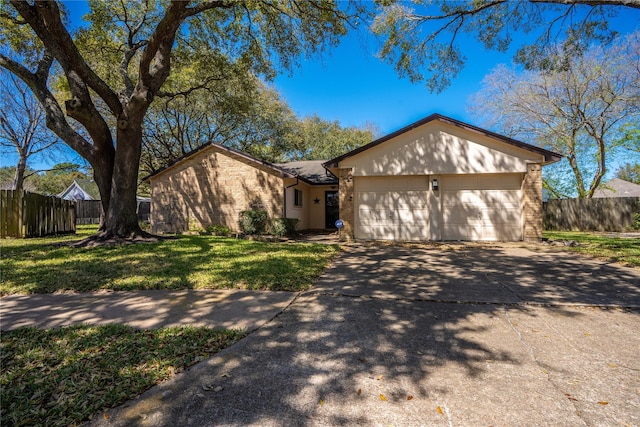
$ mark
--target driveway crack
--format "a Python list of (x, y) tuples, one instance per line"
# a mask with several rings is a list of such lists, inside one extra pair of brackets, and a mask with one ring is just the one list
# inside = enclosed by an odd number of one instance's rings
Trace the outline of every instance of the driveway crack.
[[(549, 370), (545, 368), (536, 355), (534, 348), (525, 339), (514, 323), (513, 323), (506, 307), (503, 308), (505, 318), (509, 326), (516, 334), (520, 342), (528, 351), (536, 365), (545, 375), (546, 380), (561, 396), (566, 394), (551, 380)], [(589, 424), (583, 419), (580, 412), (575, 403), (571, 398), (569, 401), (574, 410), (574, 414), (580, 419), (585, 426)]]

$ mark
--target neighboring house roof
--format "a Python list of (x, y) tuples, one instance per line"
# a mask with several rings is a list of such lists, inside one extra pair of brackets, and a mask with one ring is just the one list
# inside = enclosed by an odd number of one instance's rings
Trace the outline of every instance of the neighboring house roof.
[(593, 194), (593, 198), (605, 198), (640, 197), (640, 186), (631, 182), (616, 178), (614, 178), (599, 187)]
[(100, 196), (98, 186), (94, 181), (86, 179), (75, 179), (65, 190), (57, 196), (61, 198), (67, 200), (100, 200)]
[(307, 183), (312, 185), (325, 184), (333, 184), (338, 182), (336, 178), (329, 174), (323, 167), (324, 160), (314, 161), (304, 161), (274, 164), (269, 162), (258, 159), (243, 152), (212, 142), (210, 142), (184, 155), (168, 165), (145, 177), (142, 181), (146, 181), (167, 171), (188, 159), (210, 148), (213, 148), (226, 154), (252, 165), (263, 167), (280, 176), (286, 178), (298, 178)]
[(439, 114), (432, 114), (432, 115), (413, 123), (399, 130), (375, 140), (370, 143), (335, 158), (324, 163), (323, 166), (328, 168), (333, 167), (337, 167), (341, 161), (378, 145), (421, 126), (433, 121), (439, 121), (490, 137), (495, 139), (544, 156), (544, 164), (553, 163), (559, 161), (562, 157), (561, 155), (499, 134), (447, 117)]
[(324, 168), (323, 164), (327, 160), (311, 160), (309, 161), (298, 161), (283, 163), (277, 163), (276, 166), (289, 172), (313, 184), (338, 184), (338, 179)]

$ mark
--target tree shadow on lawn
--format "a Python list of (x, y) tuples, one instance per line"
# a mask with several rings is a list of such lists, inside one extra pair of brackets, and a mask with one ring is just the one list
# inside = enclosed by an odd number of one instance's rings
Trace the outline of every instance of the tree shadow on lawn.
[(76, 248), (45, 245), (22, 252), (13, 251), (3, 257), (4, 271), (1, 292), (5, 294), (12, 293), (49, 293), (61, 291), (89, 292), (102, 289), (119, 290), (153, 289), (236, 288), (287, 290), (298, 290), (310, 286), (313, 278), (320, 273), (336, 248), (323, 245), (295, 244), (280, 244), (198, 236), (185, 236), (178, 239), (130, 245)]
[[(549, 372), (526, 341), (517, 321), (541, 315), (576, 319), (584, 315), (570, 304), (622, 305), (631, 306), (640, 302), (640, 275), (632, 271), (583, 260), (571, 255), (521, 253), (515, 254), (499, 249), (470, 248), (451, 251), (403, 247), (381, 248), (371, 247), (351, 248), (337, 259), (316, 285), (270, 324), (175, 380), (161, 385), (112, 413), (110, 425), (128, 425), (144, 418), (159, 426), (228, 424), (233, 425), (450, 425), (453, 416), (463, 425), (519, 425), (534, 420), (542, 424), (574, 424), (579, 421), (573, 402), (551, 381)], [(569, 376), (570, 366), (553, 374)], [(624, 337), (617, 336), (617, 345), (625, 345)]]

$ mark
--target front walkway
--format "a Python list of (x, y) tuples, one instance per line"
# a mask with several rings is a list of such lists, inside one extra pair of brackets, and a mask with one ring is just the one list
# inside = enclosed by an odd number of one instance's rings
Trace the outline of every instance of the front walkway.
[(142, 329), (150, 329), (182, 325), (194, 325), (228, 329), (242, 329), (246, 331), (253, 331), (270, 320), (287, 307), (298, 293), (236, 290), (148, 290), (131, 292), (110, 292), (16, 295), (5, 296), (0, 299), (0, 330), (7, 331), (23, 326), (32, 326), (42, 328), (58, 327), (75, 324), (109, 324), (114, 323), (125, 324)]

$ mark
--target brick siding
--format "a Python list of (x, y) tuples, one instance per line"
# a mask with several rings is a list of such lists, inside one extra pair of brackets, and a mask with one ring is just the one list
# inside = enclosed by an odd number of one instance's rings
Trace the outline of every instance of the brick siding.
[(348, 169), (338, 169), (339, 187), (339, 203), (340, 219), (342, 219), (344, 226), (340, 231), (340, 240), (347, 241), (354, 239), (354, 185), (352, 171), (349, 167)]
[(204, 228), (209, 225), (222, 224), (237, 232), (240, 212), (249, 209), (252, 204), (261, 204), (272, 218), (281, 217), (283, 213), (283, 180), (274, 170), (262, 165), (249, 163), (246, 159), (212, 146), (186, 159), (154, 177), (150, 180), (152, 193), (151, 222), (153, 232), (181, 232), (193, 227)]
[(524, 241), (540, 241), (542, 237), (543, 223), (542, 185), (542, 169), (540, 164), (529, 164), (523, 182), (523, 195)]

